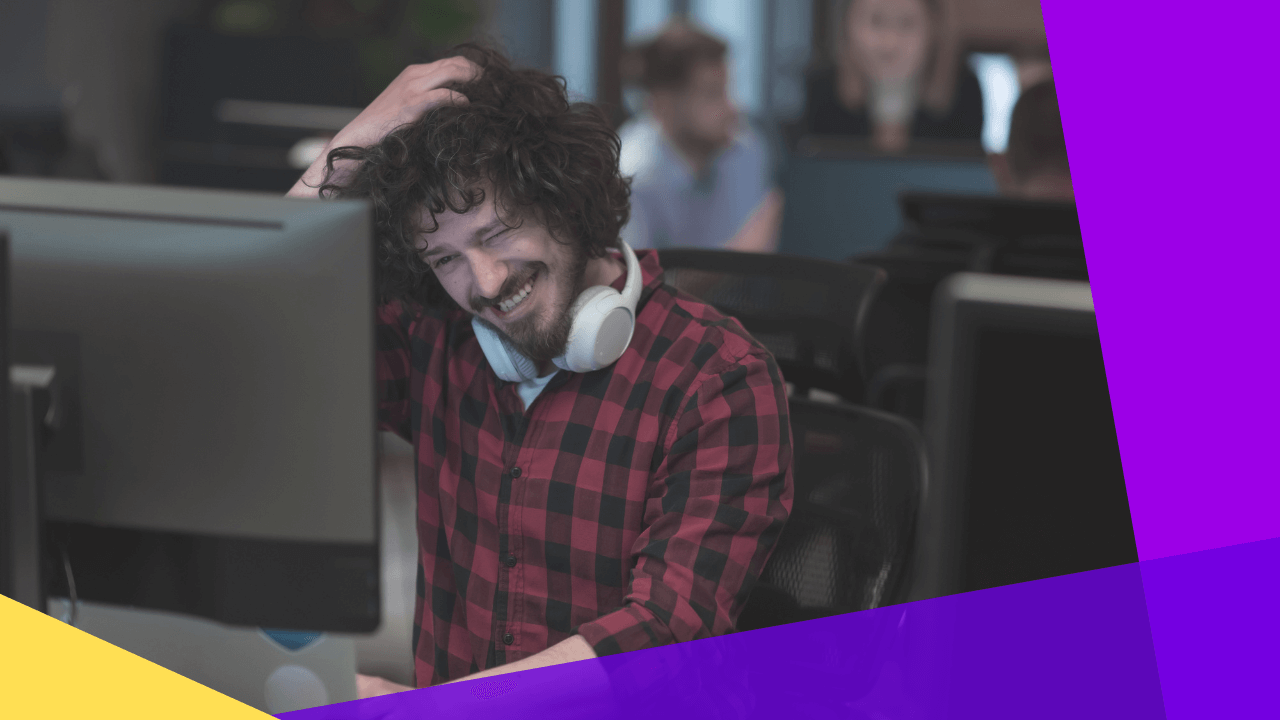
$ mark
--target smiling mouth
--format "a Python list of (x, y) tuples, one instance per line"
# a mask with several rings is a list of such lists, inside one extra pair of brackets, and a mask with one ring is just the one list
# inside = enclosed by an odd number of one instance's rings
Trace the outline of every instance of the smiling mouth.
[(504, 317), (520, 307), (530, 294), (538, 277), (536, 273), (526, 283), (525, 285), (507, 299), (492, 307), (499, 317)]

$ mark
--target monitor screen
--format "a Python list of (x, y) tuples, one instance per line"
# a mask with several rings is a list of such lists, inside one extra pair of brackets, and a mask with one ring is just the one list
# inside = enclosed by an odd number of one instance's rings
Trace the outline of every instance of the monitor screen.
[(842, 261), (852, 255), (882, 250), (903, 227), (899, 204), (899, 193), (911, 191), (996, 195), (997, 185), (984, 156), (968, 154), (949, 156), (940, 153), (891, 156), (823, 148), (806, 152), (802, 147), (800, 152), (788, 159), (781, 180), (785, 201), (779, 249), (783, 253)]
[(972, 397), (966, 417), (970, 436), (967, 466), (961, 469), (967, 481), (964, 590), (973, 590), (1083, 571), (1137, 560), (1134, 540), (1100, 345), (1096, 333), (1040, 332), (996, 327), (977, 330)]
[(39, 454), (49, 547), (68, 557), (73, 578), (51, 572), (55, 593), (74, 583), (82, 598), (200, 615), (233, 624), (319, 630), (372, 630), (379, 622), (371, 223), (365, 203), (305, 201), (253, 194), (46, 181), (1, 179), (0, 224), (8, 228), (12, 242), (11, 349), (15, 361), (57, 367), (63, 421)]
[(0, 594), (10, 598), (14, 597), (17, 581), (14, 576), (16, 545), (12, 532), (16, 518), (11, 493), (10, 467), (12, 454), (9, 426), (9, 404), (12, 391), (9, 378), (8, 339), (8, 295), (9, 291), (8, 268), (9, 250), (7, 232), (0, 226), (0, 442), (6, 451), (0, 463)]
[(1134, 562), (1138, 559), (1099, 338), (1087, 283), (961, 273), (939, 287), (930, 352), (929, 391), (926, 425), (933, 470), (921, 517), (919, 597), (982, 589)]

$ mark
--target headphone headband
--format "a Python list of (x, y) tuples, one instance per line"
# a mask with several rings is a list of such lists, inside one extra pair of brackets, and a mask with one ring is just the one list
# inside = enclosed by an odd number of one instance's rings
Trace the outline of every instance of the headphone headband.
[(625, 305), (632, 311), (633, 317), (639, 301), (643, 287), (642, 273), (635, 253), (626, 242), (620, 239), (619, 244), (621, 248), (627, 273), (627, 278), (621, 294)]

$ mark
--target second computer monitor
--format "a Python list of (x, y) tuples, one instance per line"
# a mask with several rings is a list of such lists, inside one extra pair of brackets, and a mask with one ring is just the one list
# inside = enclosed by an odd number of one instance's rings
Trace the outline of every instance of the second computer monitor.
[(1087, 283), (961, 273), (939, 287), (931, 340), (926, 434), (930, 445), (932, 473), (921, 516), (915, 597), (922, 598), (993, 587), (1134, 562), (1138, 559), (1090, 289)]
[(780, 239), (780, 251), (789, 254), (836, 260), (883, 249), (902, 227), (898, 198), (901, 193), (912, 191), (995, 195), (998, 187), (984, 156), (967, 153), (945, 154), (941, 152), (895, 156), (848, 150), (820, 144), (802, 142), (798, 152), (787, 160), (780, 182), (786, 199)]

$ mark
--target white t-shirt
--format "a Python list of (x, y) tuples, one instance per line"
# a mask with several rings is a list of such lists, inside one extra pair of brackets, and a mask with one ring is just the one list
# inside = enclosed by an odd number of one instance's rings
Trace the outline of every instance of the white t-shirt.
[(517, 384), (517, 390), (524, 404), (526, 411), (539, 394), (543, 391), (551, 379), (557, 374), (553, 372), (543, 377), (524, 381)]

